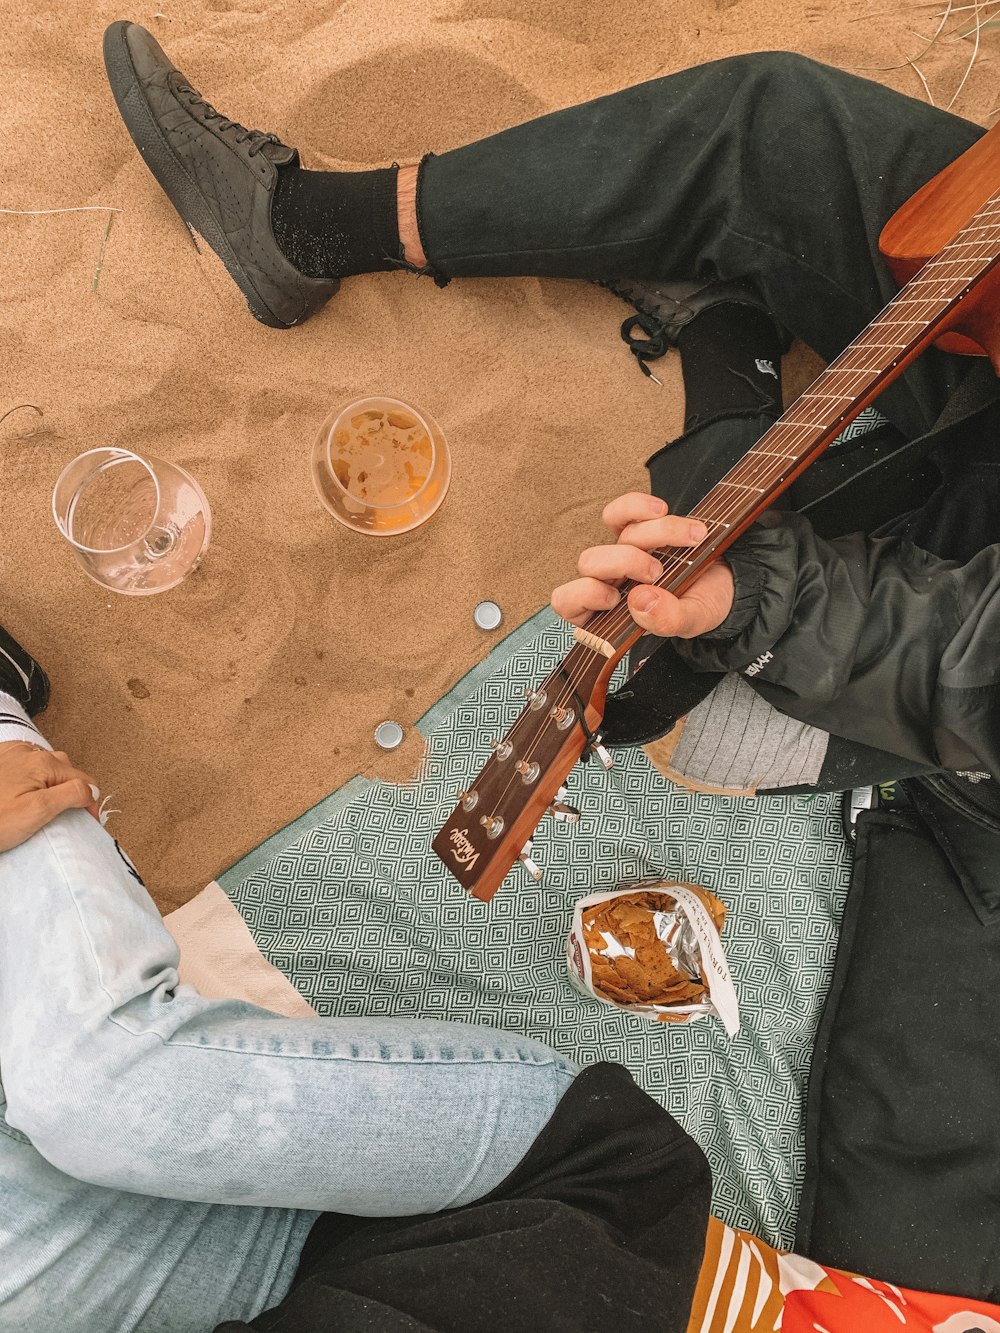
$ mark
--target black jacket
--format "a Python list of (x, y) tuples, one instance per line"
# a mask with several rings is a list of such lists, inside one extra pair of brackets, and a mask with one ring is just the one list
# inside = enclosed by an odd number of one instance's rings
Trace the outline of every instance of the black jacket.
[(782, 712), (832, 733), (936, 768), (981, 771), (1000, 777), (1000, 546), (989, 546), (964, 564), (940, 559), (899, 538), (875, 538), (856, 533), (825, 542), (802, 515), (772, 512), (765, 514), (727, 553), (736, 580), (736, 601), (728, 619), (715, 633), (674, 645), (680, 657), (699, 672), (743, 671), (753, 688)]

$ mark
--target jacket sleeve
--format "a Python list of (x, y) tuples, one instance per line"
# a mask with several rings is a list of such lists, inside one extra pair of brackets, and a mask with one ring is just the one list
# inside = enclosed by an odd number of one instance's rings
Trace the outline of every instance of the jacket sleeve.
[(958, 770), (982, 769), (1000, 777), (1000, 545), (987, 547), (966, 564), (942, 560), (897, 537), (873, 538), (857, 533), (829, 541), (821, 540), (801, 514), (767, 513), (726, 552), (735, 577), (736, 599), (728, 620), (711, 634), (674, 646), (695, 670), (741, 670), (755, 690), (784, 713), (840, 736), (925, 763)]

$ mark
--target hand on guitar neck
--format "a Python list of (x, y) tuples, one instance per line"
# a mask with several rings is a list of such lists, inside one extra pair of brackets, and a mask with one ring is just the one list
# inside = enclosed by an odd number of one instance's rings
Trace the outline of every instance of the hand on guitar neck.
[(618, 588), (625, 579), (635, 584), (627, 591), (627, 608), (632, 620), (644, 630), (661, 637), (693, 638), (717, 629), (727, 618), (734, 601), (734, 577), (724, 558), (709, 565), (695, 581), (677, 596), (664, 588), (651, 585), (664, 574), (662, 563), (648, 553), (667, 548), (695, 546), (707, 537), (705, 524), (669, 513), (667, 504), (655, 496), (633, 492), (621, 496), (606, 505), (601, 519), (616, 536), (617, 544), (594, 546), (583, 551), (577, 565), (581, 577), (555, 588), (551, 600), (552, 610), (573, 625), (583, 626), (594, 612), (611, 610), (622, 600)]
[[(615, 664), (643, 629), (663, 637), (692, 638), (712, 631), (725, 621), (734, 602), (734, 579), (728, 564), (717, 558), (695, 574), (685, 553), (707, 547), (713, 529), (699, 520), (670, 514), (664, 501), (647, 494), (629, 493), (607, 504), (602, 517), (618, 542), (586, 549), (577, 563), (581, 577), (554, 590), (552, 609), (575, 626), (581, 638), (560, 666), (534, 688), (526, 688), (527, 703), (505, 736), (492, 742), (492, 754), (473, 784), (457, 794), (459, 804), (434, 841), (434, 848), (459, 882), (473, 895), (488, 901), (518, 857), (532, 877), (542, 878), (531, 856), (531, 834), (547, 809), (557, 820), (578, 818), (560, 784), (579, 759), (594, 754), (608, 767), (612, 763), (598, 736), (606, 688)], [(583, 627), (588, 625), (620, 638), (613, 655), (605, 652), (608, 642)], [(674, 591), (663, 585), (680, 571), (686, 576), (685, 586)]]

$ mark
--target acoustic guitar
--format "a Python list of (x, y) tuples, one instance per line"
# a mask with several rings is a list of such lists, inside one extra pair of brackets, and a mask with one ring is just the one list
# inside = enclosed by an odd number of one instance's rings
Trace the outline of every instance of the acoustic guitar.
[[(708, 527), (708, 536), (698, 547), (652, 552), (665, 568), (656, 584), (679, 595), (827, 448), (840, 431), (932, 342), (948, 352), (989, 356), (1000, 374), (1000, 334), (994, 314), (1000, 286), (1000, 131), (998, 125), (912, 196), (891, 218), (880, 235), (880, 249), (902, 290), (690, 512)], [(558, 819), (576, 820), (579, 813), (566, 803), (563, 782), (579, 759), (594, 757), (611, 768), (611, 757), (601, 744), (600, 731), (609, 680), (618, 664), (643, 632), (628, 613), (625, 597), (633, 583), (621, 584), (622, 601), (609, 611), (595, 613), (573, 633), (574, 645), (553, 672), (526, 693), (526, 705), (466, 790), (458, 793), (458, 804), (432, 842), (434, 850), (460, 884), (475, 897), (488, 902), (519, 859), (536, 880), (542, 876), (532, 857), (531, 837), (547, 810)]]

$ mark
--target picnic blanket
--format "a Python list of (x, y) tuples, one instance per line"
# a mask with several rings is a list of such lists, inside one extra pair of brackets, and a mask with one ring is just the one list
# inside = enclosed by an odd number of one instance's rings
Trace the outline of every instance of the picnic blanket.
[[(521, 685), (541, 679), (568, 650), (567, 627), (544, 610), (508, 636), (419, 721), (428, 746), (422, 771), (412, 783), (393, 784), (356, 777), (218, 877), (262, 952), (321, 1014), (448, 1018), (512, 1029), (531, 1035), (582, 1061), (621, 1061), (699, 1142), (710, 1160), (715, 1184), (713, 1210), (725, 1223), (757, 1233), (773, 1244), (792, 1246), (803, 1167), (803, 1104), (814, 1035), (830, 978), (850, 866), (835, 795), (735, 798), (693, 792), (666, 781), (639, 750), (617, 751), (611, 772), (595, 764), (577, 766), (570, 780), (571, 799), (584, 813), (576, 828), (544, 820), (534, 850), (546, 874), (538, 885), (517, 867), (488, 906), (466, 895), (431, 851), (431, 839), (487, 755), (490, 739), (502, 735), (520, 707)], [(683, 1026), (654, 1023), (606, 1007), (574, 991), (566, 978), (565, 941), (576, 899), (650, 874), (693, 881), (719, 895), (729, 912), (722, 936), (741, 1007), (742, 1032), (731, 1042), (715, 1018)]]

